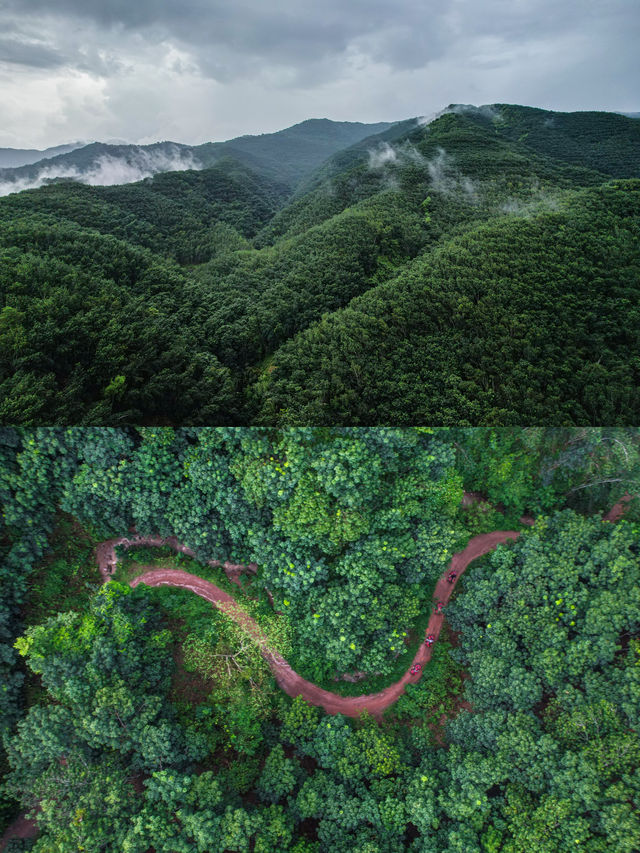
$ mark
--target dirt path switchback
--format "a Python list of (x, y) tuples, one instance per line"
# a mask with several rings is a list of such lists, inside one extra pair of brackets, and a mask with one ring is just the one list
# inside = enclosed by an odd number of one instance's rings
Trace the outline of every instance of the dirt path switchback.
[[(322, 688), (308, 681), (295, 672), (282, 656), (269, 648), (268, 640), (254, 619), (241, 610), (232, 596), (211, 582), (190, 573), (176, 569), (151, 569), (132, 580), (131, 587), (143, 583), (149, 586), (171, 586), (190, 590), (229, 615), (257, 642), (279, 685), (292, 698), (300, 695), (309, 703), (323, 707), (327, 713), (358, 717), (364, 710), (377, 718), (404, 693), (406, 684), (419, 681), (420, 674), (412, 675), (409, 668), (417, 662), (423, 666), (430, 660), (432, 649), (422, 644), (402, 678), (380, 692), (353, 697), (345, 697)], [(446, 571), (437, 582), (433, 599), (448, 604), (456, 583), (449, 583), (446, 578), (451, 570), (457, 572), (456, 582), (471, 562), (495, 549), (499, 545), (518, 538), (519, 533), (515, 531), (496, 531), (473, 537), (464, 550), (454, 555)], [(160, 537), (136, 537), (130, 542), (126, 539), (112, 540), (99, 546), (97, 552), (101, 574), (108, 580), (116, 564), (110, 560), (115, 557), (114, 544), (157, 545)], [(445, 615), (432, 612), (425, 634), (433, 634), (438, 640)], [(181, 553), (190, 553), (186, 547), (176, 543)], [(162, 540), (162, 544), (173, 544), (174, 540)]]

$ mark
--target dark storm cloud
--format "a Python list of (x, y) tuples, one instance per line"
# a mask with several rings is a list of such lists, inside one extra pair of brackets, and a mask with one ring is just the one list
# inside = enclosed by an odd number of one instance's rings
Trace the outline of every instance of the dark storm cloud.
[[(398, 69), (421, 68), (447, 54), (455, 41), (483, 35), (513, 46), (536, 39), (555, 37), (599, 16), (614, 22), (621, 13), (638, 21), (637, 0), (322, 0), (279, 0), (275, 4), (258, 0), (69, 0), (3, 0), (0, 10), (31, 20), (91, 22), (96, 28), (96, 36), (108, 45), (119, 30), (138, 33), (154, 44), (167, 40), (188, 51), (203, 73), (223, 80), (254, 73), (261, 63), (292, 68), (309, 79), (309, 68), (317, 64), (319, 76), (330, 74), (329, 62), (349, 52)], [(14, 61), (21, 56), (25, 64), (43, 65), (48, 55), (51, 62), (56, 60), (56, 50), (14, 50)]]
[(137, 31), (154, 41), (169, 38), (189, 50), (204, 69), (220, 73), (225, 68), (228, 75), (242, 74), (247, 62), (267, 60), (279, 65), (294, 67), (317, 63), (341, 54), (354, 45), (373, 58), (400, 67), (420, 67), (446, 50), (447, 26), (445, 18), (451, 0), (432, 0), (427, 3), (410, 0), (328, 0), (320, 3), (302, 0), (284, 0), (275, 6), (263, 0), (243, 0), (236, 2), (209, 0), (134, 0), (56, 0), (55, 5), (45, 0), (6, 0), (0, 7), (23, 17), (46, 16), (54, 20), (72, 19), (95, 23), (108, 41), (112, 30)]
[(607, 6), (611, 9), (618, 5), (623, 5), (636, 0), (571, 0), (474, 0), (453, 0), (451, 7), (457, 15), (457, 22), (460, 32), (472, 32), (476, 35), (485, 35), (498, 37), (507, 41), (518, 43), (540, 37), (557, 34), (568, 29), (575, 28), (582, 21), (597, 13), (605, 10)]

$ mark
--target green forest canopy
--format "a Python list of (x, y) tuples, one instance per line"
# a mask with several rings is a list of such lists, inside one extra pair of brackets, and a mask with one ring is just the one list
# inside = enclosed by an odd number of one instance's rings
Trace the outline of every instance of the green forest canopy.
[[(605, 851), (634, 853), (640, 843), (637, 719), (640, 705), (640, 531), (636, 496), (623, 522), (604, 523), (601, 513), (625, 494), (640, 494), (640, 435), (637, 429), (202, 429), (5, 429), (0, 435), (2, 507), (2, 705), (6, 779), (4, 813), (40, 804), (40, 834), (32, 850), (145, 851), (380, 851)], [(136, 530), (176, 535), (205, 559), (257, 560), (259, 567), (251, 589), (270, 586), (280, 617), (256, 604), (256, 619), (278, 619), (289, 659), (316, 681), (354, 667), (392, 672), (389, 629), (410, 631), (419, 610), (429, 609), (434, 580), (475, 531), (512, 528), (523, 511), (539, 516), (533, 527), (468, 570), (446, 616), (459, 638), (454, 650), (441, 641), (433, 667), (382, 723), (333, 717), (275, 690), (269, 672), (225, 618), (187, 591), (92, 583), (82, 561), (94, 559), (82, 543)], [(461, 507), (462, 489), (481, 493), (494, 504)], [(433, 726), (444, 713), (449, 722), (436, 739)], [(436, 674), (448, 691), (428, 681)], [(459, 711), (464, 697), (474, 712)], [(337, 627), (354, 644), (339, 641)]]
[(640, 122), (609, 113), (558, 113), (507, 105), (450, 112), (426, 126), (404, 121), (333, 156), (292, 194), (290, 179), (275, 168), (257, 173), (231, 153), (208, 169), (166, 174), (128, 186), (98, 187), (60, 183), (0, 199), (0, 421), (11, 424), (87, 423), (354, 424), (416, 423), (449, 424), (630, 424), (638, 420), (638, 334)]

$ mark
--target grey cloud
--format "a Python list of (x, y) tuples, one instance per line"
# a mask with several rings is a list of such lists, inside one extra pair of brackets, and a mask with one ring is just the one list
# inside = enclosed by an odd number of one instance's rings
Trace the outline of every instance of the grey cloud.
[(630, 14), (635, 0), (559, 0), (481, 0), (453, 0), (454, 28), (459, 35), (472, 32), (477, 36), (489, 36), (513, 43), (517, 43), (551, 35), (556, 36), (563, 32), (579, 29), (596, 18), (600, 20), (615, 17), (617, 9), (628, 7)]
[(0, 4), (0, 63), (37, 69), (55, 69), (65, 66), (81, 71), (86, 71), (107, 76), (116, 72), (122, 68), (122, 62), (115, 54), (118, 45), (113, 45), (111, 51), (104, 49), (103, 40), (94, 31), (91, 38), (82, 37), (77, 28), (70, 25), (69, 21), (58, 21), (55, 26), (49, 21), (33, 21), (22, 19), (7, 19), (2, 17), (2, 7)]
[(25, 65), (35, 68), (54, 68), (65, 64), (65, 58), (58, 50), (43, 43), (24, 40), (17, 37), (2, 35), (0, 39), (0, 62), (16, 65)]
[[(359, 0), (281, 0), (276, 4), (257, 0), (87, 0), (6, 0), (0, 6), (0, 25), (5, 10), (35, 23), (41, 19), (62, 24), (72, 20), (96, 27), (95, 39), (107, 46), (117, 44), (119, 32), (137, 33), (151, 43), (170, 41), (190, 53), (204, 75), (226, 82), (238, 77), (257, 75), (261, 69), (290, 68), (289, 85), (307, 84), (333, 78), (344, 71), (344, 58), (354, 53), (397, 70), (420, 69), (451, 53), (457, 42), (464, 51), (468, 41), (484, 37), (514, 46), (537, 39), (594, 26), (616, 27), (627, 18), (640, 18), (634, 10), (637, 0), (509, 0)], [(500, 68), (501, 57), (476, 60), (476, 66)], [(34, 49), (32, 65), (44, 64), (46, 50), (39, 55)], [(31, 64), (26, 50), (21, 56), (25, 64)]]
[(395, 24), (370, 36), (359, 37), (355, 42), (373, 61), (386, 63), (395, 69), (406, 70), (421, 68), (441, 57), (447, 52), (450, 41), (449, 26), (444, 16), (433, 15), (428, 27), (422, 25), (417, 21), (415, 26), (410, 24)]
[(141, 31), (150, 41), (168, 39), (192, 52), (203, 68), (213, 76), (227, 78), (253, 70), (264, 59), (275, 65), (299, 67), (320, 63), (320, 70), (325, 74), (324, 61), (342, 55), (351, 47), (376, 61), (388, 62), (392, 67), (419, 67), (442, 53), (446, 46), (445, 14), (450, 0), (432, 0), (428, 8), (418, 0), (348, 0), (328, 0), (320, 4), (306, 0), (286, 0), (273, 7), (262, 0), (245, 0), (239, 3), (204, 0), (169, 0), (161, 4), (147, 0), (124, 2), (120, 0), (56, 0), (55, 7), (45, 0), (5, 0), (5, 8), (31, 20), (41, 15), (60, 20), (71, 18), (97, 26), (108, 43), (117, 31)]

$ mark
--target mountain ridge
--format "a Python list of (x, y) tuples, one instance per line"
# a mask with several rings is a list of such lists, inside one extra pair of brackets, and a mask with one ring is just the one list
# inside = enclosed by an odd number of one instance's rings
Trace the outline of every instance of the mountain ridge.
[(55, 157), (61, 154), (68, 153), (87, 144), (84, 142), (76, 142), (45, 148), (47, 149), (24, 149), (8, 147), (0, 148), (0, 169), (7, 168), (13, 168), (31, 164)]
[(161, 172), (208, 168), (229, 155), (262, 175), (294, 187), (335, 151), (371, 134), (390, 127), (391, 123), (334, 122), (328, 119), (309, 119), (280, 131), (256, 135), (246, 135), (222, 142), (209, 142), (197, 145), (166, 141), (144, 145), (95, 142), (59, 152), (43, 159), (12, 168), (0, 168), (0, 195), (35, 187), (60, 179), (69, 179), (94, 185), (109, 185), (134, 182)]

